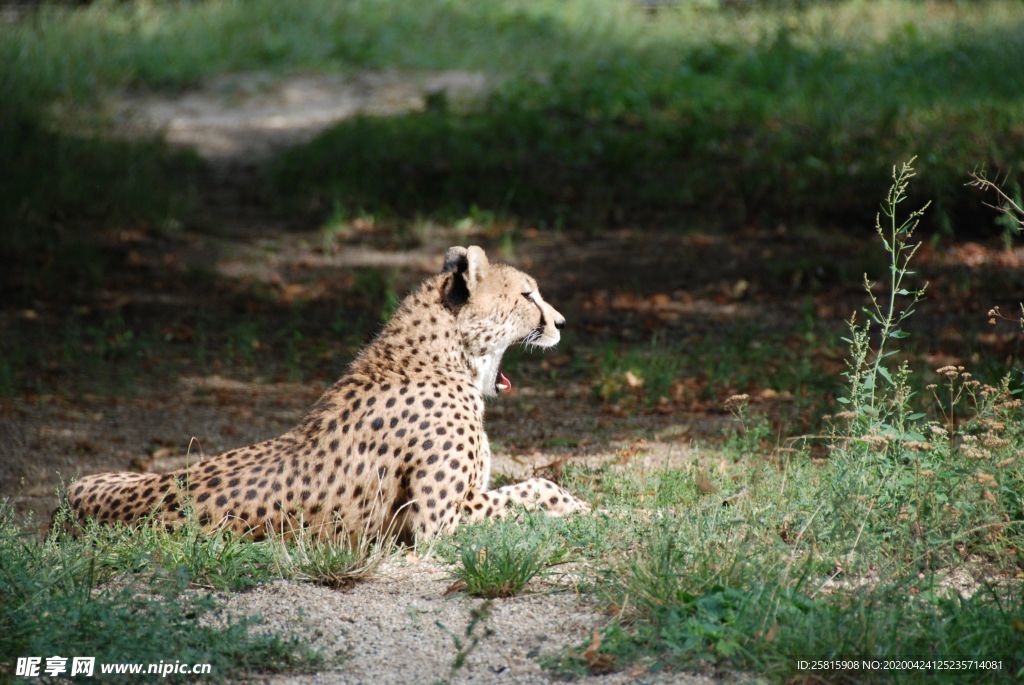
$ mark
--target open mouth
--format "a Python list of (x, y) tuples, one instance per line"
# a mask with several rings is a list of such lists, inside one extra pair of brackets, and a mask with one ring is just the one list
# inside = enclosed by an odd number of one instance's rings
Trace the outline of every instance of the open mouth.
[(512, 388), (512, 382), (499, 370), (497, 379), (495, 383), (495, 391), (498, 393), (509, 392)]

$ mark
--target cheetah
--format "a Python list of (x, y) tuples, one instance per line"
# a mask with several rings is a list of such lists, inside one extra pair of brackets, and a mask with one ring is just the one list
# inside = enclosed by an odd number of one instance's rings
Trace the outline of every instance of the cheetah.
[(376, 338), (353, 359), (345, 375), (327, 390), (297, 426), (279, 437), (228, 451), (167, 474), (111, 473), (86, 476), (69, 486), (66, 498), (71, 516), (80, 523), (90, 518), (100, 523), (154, 521), (172, 530), (185, 523), (189, 509), (206, 530), (226, 529), (257, 540), (299, 524), (339, 535), (395, 535), (408, 540), (427, 539), (450, 532), (460, 523), (502, 517), (519, 505), (556, 516), (589, 511), (589, 505), (549, 480), (535, 478), (490, 490), (491, 453), (484, 427), (485, 399), (512, 388), (501, 368), (502, 355), (514, 343), (546, 349), (557, 344), (566, 319), (541, 297), (536, 280), (512, 266), (490, 263), (480, 246), (448, 248), (441, 273), (428, 278), (404, 300)]

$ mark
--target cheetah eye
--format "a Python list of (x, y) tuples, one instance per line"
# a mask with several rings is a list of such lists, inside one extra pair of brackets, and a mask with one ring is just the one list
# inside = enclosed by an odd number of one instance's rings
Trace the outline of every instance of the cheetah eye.
[(527, 291), (522, 293), (522, 296), (528, 301), (533, 302), (535, 301), (534, 292), (532, 291)]

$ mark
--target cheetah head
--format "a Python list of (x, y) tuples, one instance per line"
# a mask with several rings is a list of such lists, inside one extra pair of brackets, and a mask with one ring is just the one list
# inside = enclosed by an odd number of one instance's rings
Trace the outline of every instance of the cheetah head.
[(487, 397), (512, 389), (512, 383), (500, 370), (502, 356), (509, 346), (518, 342), (528, 347), (550, 348), (560, 341), (560, 330), (565, 324), (565, 318), (541, 297), (536, 280), (513, 267), (502, 264), (490, 264), (483, 250), (477, 246), (448, 248), (445, 256), (443, 288), (445, 303), (455, 314), (458, 333), (475, 373), (475, 385)]

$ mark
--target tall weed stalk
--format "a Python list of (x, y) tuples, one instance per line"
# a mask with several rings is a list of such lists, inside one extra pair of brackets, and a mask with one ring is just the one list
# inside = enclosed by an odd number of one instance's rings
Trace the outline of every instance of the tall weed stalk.
[(863, 325), (851, 317), (846, 377), (847, 395), (837, 398), (845, 410), (836, 415), (829, 476), (834, 515), (830, 518), (837, 536), (848, 541), (852, 558), (869, 547), (875, 556), (884, 547), (895, 553), (889, 558), (927, 567), (948, 562), (954, 557), (977, 552), (1004, 561), (1019, 555), (1012, 540), (1021, 536), (1020, 506), (1010, 494), (1022, 476), (1019, 435), (1020, 403), (1008, 377), (995, 386), (982, 383), (962, 366), (950, 365), (935, 370), (942, 383), (927, 386), (935, 403), (918, 403), (909, 362), (896, 362), (899, 341), (908, 337), (905, 326), (928, 287), (911, 288), (911, 263), (921, 244), (912, 238), (927, 205), (904, 215), (899, 211), (914, 173), (913, 159), (893, 169), (892, 184), (876, 220), (876, 230), (890, 262), (883, 296), (876, 294), (876, 287), (865, 274), (864, 285), (868, 298)]

